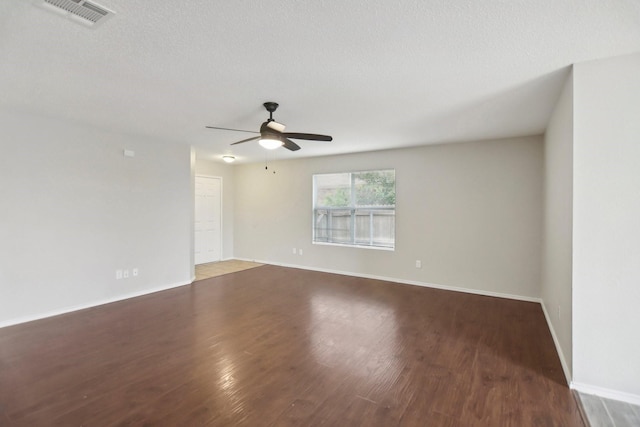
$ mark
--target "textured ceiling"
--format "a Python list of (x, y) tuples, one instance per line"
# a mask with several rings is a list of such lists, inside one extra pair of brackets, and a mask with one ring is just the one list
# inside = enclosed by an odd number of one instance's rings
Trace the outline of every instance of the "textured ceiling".
[(231, 152), (241, 161), (263, 161), (266, 152), (254, 142), (230, 147), (230, 143), (250, 136), (244, 133), (207, 130), (206, 125), (256, 130), (268, 116), (261, 104), (267, 100), (281, 103), (274, 119), (287, 125), (287, 131), (333, 134), (332, 143), (301, 141), (302, 150), (294, 153), (282, 148), (269, 153), (271, 159), (375, 150), (435, 143), (538, 134), (543, 132), (571, 63), (640, 51), (640, 0), (496, 0), (488, 1), (434, 0), (354, 0), (350, 2), (274, 0), (252, 1), (96, 0), (117, 14), (98, 28), (89, 29), (36, 6), (29, 0), (1, 0), (0, 5), (0, 108), (88, 123), (109, 130), (194, 145), (201, 155), (217, 157)]

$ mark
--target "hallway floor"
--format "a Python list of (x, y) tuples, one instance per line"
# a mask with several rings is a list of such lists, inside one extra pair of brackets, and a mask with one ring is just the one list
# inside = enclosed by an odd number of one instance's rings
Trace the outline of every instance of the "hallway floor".
[(231, 273), (237, 272), (263, 265), (263, 264), (248, 261), (234, 260), (228, 260), (224, 261), (221, 261), (196, 265), (196, 281)]
[(628, 403), (600, 397), (583, 393), (579, 393), (580, 399), (591, 427), (629, 427), (640, 426), (640, 406)]

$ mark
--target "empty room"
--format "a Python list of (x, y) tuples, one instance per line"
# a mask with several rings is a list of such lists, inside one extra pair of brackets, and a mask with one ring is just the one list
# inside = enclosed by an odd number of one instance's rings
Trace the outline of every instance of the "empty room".
[(0, 12), (0, 426), (640, 426), (640, 124), (640, 3), (632, 0), (439, 1), (303, 2), (280, 0), (262, 2), (78, 0), (2, 0)]

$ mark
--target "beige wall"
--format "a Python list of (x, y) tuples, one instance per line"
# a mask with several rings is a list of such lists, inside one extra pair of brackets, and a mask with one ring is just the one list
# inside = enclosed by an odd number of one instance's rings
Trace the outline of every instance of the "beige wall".
[(573, 156), (573, 76), (569, 75), (551, 117), (544, 138), (545, 142), (543, 224), (543, 239), (541, 285), (541, 295), (567, 379), (571, 380), (572, 342), (572, 236)]
[(612, 390), (608, 397), (629, 398), (640, 404), (640, 296), (640, 80), (640, 53), (574, 65), (574, 117), (573, 292), (573, 364), (574, 380), (578, 387), (596, 387), (590, 391)]
[[(387, 151), (276, 162), (266, 172), (262, 165), (255, 164), (235, 166), (236, 195), (235, 206), (235, 256), (241, 258), (407, 281), (470, 289), (484, 292), (535, 298), (539, 297), (540, 267), (543, 140), (540, 136), (440, 145)], [(312, 174), (395, 167), (397, 184), (396, 233), (396, 251), (387, 251), (312, 244)], [(293, 247), (303, 250), (303, 255), (292, 255)], [(422, 260), (422, 269), (415, 268), (415, 260)]]

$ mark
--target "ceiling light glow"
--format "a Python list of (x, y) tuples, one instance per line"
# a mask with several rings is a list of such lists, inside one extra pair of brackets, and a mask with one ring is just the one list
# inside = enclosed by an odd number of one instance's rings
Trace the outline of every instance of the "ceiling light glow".
[(262, 138), (259, 140), (259, 144), (263, 147), (267, 149), (272, 150), (282, 146), (282, 141), (278, 140), (279, 139), (267, 138)]

